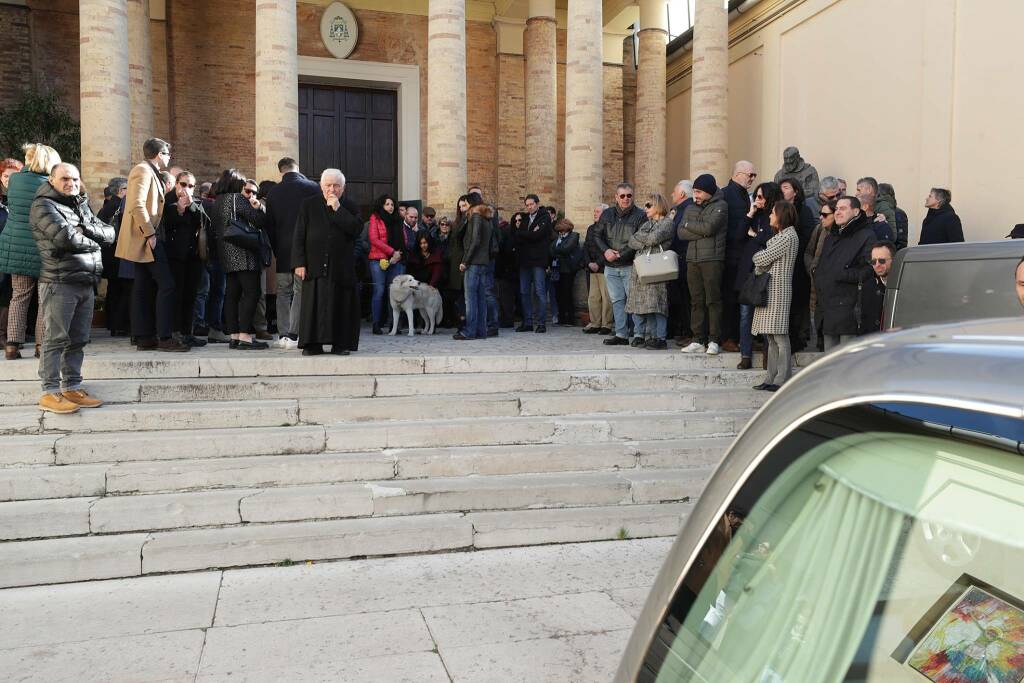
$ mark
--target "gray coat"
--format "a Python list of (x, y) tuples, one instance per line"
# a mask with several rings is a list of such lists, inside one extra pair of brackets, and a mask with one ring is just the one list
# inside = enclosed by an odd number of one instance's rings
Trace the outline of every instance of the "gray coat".
[[(626, 303), (626, 312), (634, 314), (648, 314), (653, 313), (668, 314), (668, 301), (666, 285), (664, 282), (640, 285), (635, 266), (630, 275), (630, 287)], [(652, 248), (655, 252), (659, 246), (666, 251), (671, 245), (674, 228), (672, 218), (664, 217), (655, 221), (649, 220), (642, 224), (629, 239), (628, 245), (636, 254), (636, 258), (641, 258), (645, 251)]]
[(685, 209), (682, 222), (678, 229), (678, 238), (689, 241), (686, 259), (688, 263), (724, 261), (726, 249), (728, 220), (728, 205), (725, 199), (721, 189), (702, 205), (694, 203)]
[(789, 320), (793, 287), (793, 272), (799, 251), (799, 235), (792, 225), (769, 239), (765, 248), (755, 253), (753, 259), (756, 274), (768, 273), (770, 277), (768, 287), (768, 306), (755, 308), (752, 324), (752, 334), (789, 335)]

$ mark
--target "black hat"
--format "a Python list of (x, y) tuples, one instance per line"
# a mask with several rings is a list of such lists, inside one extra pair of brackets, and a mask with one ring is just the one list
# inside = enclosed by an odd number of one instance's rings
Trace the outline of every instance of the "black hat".
[(1024, 239), (1024, 224), (1016, 224), (1012, 230), (1006, 237), (1014, 239)]
[(717, 184), (713, 175), (705, 173), (696, 178), (693, 183), (693, 188), (708, 193), (706, 194), (714, 195), (718, 190)]

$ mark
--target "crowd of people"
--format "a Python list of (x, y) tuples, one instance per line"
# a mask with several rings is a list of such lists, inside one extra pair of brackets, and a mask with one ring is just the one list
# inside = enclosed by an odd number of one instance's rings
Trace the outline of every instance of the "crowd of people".
[[(685, 354), (740, 352), (739, 369), (751, 369), (757, 344), (761, 346), (767, 378), (755, 388), (773, 391), (790, 377), (792, 353), (809, 346), (827, 349), (879, 328), (886, 276), (895, 252), (907, 243), (907, 217), (896, 203), (893, 187), (864, 176), (848, 196), (844, 179), (822, 177), (790, 147), (775, 181), (757, 184), (754, 164), (741, 160), (724, 188), (709, 173), (675, 184), (670, 200), (655, 192), (638, 204), (631, 183), (620, 182), (611, 201), (594, 208), (593, 223), (582, 231), (534, 194), (526, 195), (523, 208), (504, 221), (475, 185), (457, 200), (454, 217), (382, 194), (365, 217), (345, 193), (344, 173), (327, 168), (317, 182), (303, 176), (294, 158), (279, 160), (280, 181), (247, 179), (233, 168), (200, 185), (192, 172), (171, 165), (171, 145), (157, 138), (145, 141), (142, 161), (105, 187), (103, 209), (93, 215), (78, 169), (45, 144), (25, 145), (25, 163), (7, 158), (0, 168), (0, 265), (5, 293), (1, 315), (7, 360), (21, 358), (29, 321), (35, 317), (35, 356), (40, 358), (44, 410), (70, 412), (102, 403), (82, 389), (82, 349), (88, 341), (98, 286), (105, 279), (104, 312), (112, 337), (128, 337), (137, 349), (182, 352), (210, 343), (227, 343), (232, 350), (301, 349), (303, 355), (348, 354), (358, 350), (361, 320), (368, 314), (373, 334), (382, 334), (389, 318), (388, 291), (396, 276), (407, 273), (441, 291), (444, 327), (455, 328), (454, 340), (487, 339), (505, 328), (544, 334), (548, 325), (576, 326), (575, 290), (588, 290), (585, 334), (605, 335), (604, 343), (664, 351), (672, 339)], [(948, 189), (934, 188), (928, 196), (920, 243), (964, 241)], [(644, 281), (633, 262), (658, 251), (678, 254), (678, 274), (667, 281)], [(268, 311), (268, 270), (276, 290)]]

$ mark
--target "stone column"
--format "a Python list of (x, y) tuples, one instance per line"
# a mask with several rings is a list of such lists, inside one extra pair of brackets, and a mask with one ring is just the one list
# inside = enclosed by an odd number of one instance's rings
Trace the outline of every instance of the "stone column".
[(594, 207), (601, 199), (603, 172), (603, 108), (604, 104), (602, 0), (568, 0), (565, 129), (565, 214), (582, 234), (590, 224)]
[(150, 23), (149, 0), (128, 0), (128, 29), (129, 75), (131, 110), (131, 135), (130, 152), (133, 159), (141, 159), (143, 142), (154, 136), (154, 115), (152, 93), (152, 59), (150, 35)]
[(428, 0), (427, 82), (430, 92), (445, 94), (441, 97), (430, 98), (427, 108), (427, 203), (438, 211), (438, 215), (454, 216), (458, 197), (466, 191), (467, 178), (466, 59), (466, 0)]
[(557, 138), (557, 60), (555, 0), (529, 0), (529, 16), (524, 36), (526, 74), (526, 192), (540, 195), (542, 203), (549, 203), (555, 193), (557, 160), (555, 145)]
[(79, 0), (80, 43), (80, 79), (82, 175), (94, 204), (102, 201), (102, 189), (112, 177), (127, 175), (132, 157), (130, 147), (131, 121), (131, 106), (129, 90), (128, 8), (126, 0)]
[(703, 172), (713, 173), (720, 185), (730, 177), (728, 154), (728, 15), (723, 3), (717, 0), (696, 0), (693, 51), (691, 117), (691, 142), (690, 165), (692, 178)]
[(666, 193), (666, 155), (667, 138), (666, 125), (666, 73), (667, 11), (664, 0), (640, 0), (640, 19), (638, 35), (638, 64), (636, 80), (637, 103), (636, 110), (635, 201), (642, 206), (647, 195), (653, 192)]
[(255, 19), (255, 171), (257, 180), (278, 179), (277, 161), (284, 156), (298, 159), (298, 67), (297, 42), (296, 0), (260, 0)]

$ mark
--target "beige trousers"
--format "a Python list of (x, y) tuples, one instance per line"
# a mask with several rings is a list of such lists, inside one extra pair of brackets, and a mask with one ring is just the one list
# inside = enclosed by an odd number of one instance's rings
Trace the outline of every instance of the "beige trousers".
[(590, 272), (588, 303), (590, 319), (589, 328), (614, 328), (614, 321), (611, 302), (604, 274)]

